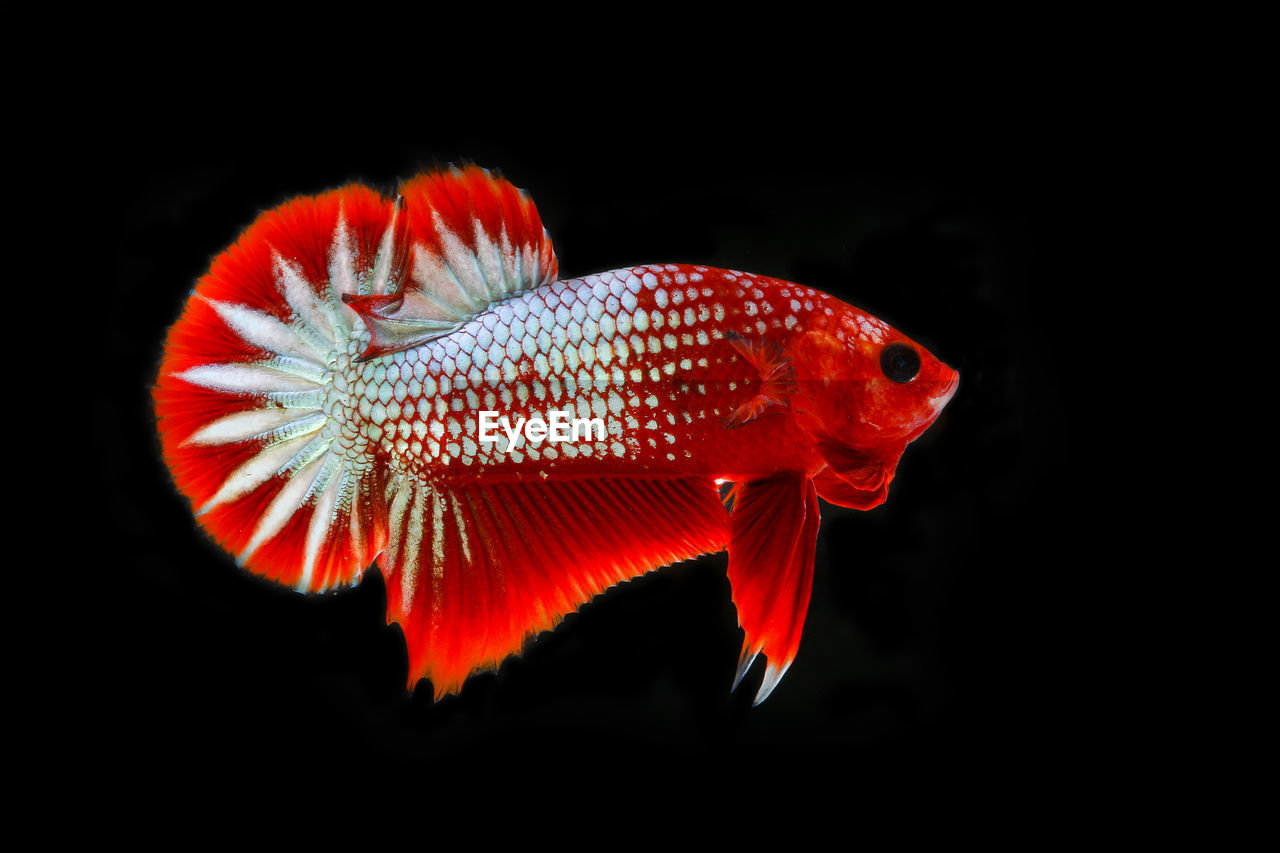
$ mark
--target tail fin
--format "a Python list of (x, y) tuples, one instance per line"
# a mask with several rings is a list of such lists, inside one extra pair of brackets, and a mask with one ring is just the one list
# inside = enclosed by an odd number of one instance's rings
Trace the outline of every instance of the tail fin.
[(357, 356), (356, 313), (342, 304), (342, 297), (388, 293), (393, 268), (395, 204), (366, 187), (352, 186), (315, 197), (298, 198), (264, 214), (233, 245), (216, 258), (169, 333), (154, 396), (164, 457), (180, 491), (190, 499), (203, 527), (253, 572), (305, 591), (321, 591), (354, 582), (387, 543), (384, 476), (373, 463), (372, 446), (355, 425), (343, 370)]

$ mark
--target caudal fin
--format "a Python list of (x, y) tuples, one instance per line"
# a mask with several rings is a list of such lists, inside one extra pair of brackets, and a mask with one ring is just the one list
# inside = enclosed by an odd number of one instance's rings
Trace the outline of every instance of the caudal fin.
[(189, 498), (202, 526), (243, 565), (258, 574), (305, 591), (320, 591), (354, 582), (387, 543), (387, 517), (382, 474), (374, 464), (368, 439), (353, 425), (354, 398), (343, 374), (357, 352), (356, 313), (342, 303), (343, 297), (386, 293), (392, 271), (394, 204), (365, 187), (352, 186), (314, 197), (298, 198), (264, 214), (212, 263), (169, 333), (159, 376), (153, 394), (164, 456), (180, 491)]

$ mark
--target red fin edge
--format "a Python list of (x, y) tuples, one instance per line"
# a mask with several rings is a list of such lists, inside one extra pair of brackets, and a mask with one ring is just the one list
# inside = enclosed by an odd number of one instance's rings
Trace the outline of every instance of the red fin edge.
[(388, 594), (388, 622), (400, 622), (409, 648), (409, 687), (428, 677), (438, 698), (457, 690), (474, 671), (495, 668), (537, 633), (554, 628), (563, 617), (609, 587), (667, 564), (723, 549), (729, 540), (728, 518), (714, 483), (695, 479), (607, 481), (585, 479), (563, 482), (523, 482), (431, 488), (414, 480), (398, 484), (390, 504), (391, 542), (384, 559)]
[(381, 474), (330, 448), (325, 377), (331, 355), (345, 353), (354, 315), (339, 299), (369, 277), (394, 205), (366, 187), (352, 186), (313, 197), (299, 197), (261, 215), (211, 266), (169, 333), (153, 396), (163, 454), (180, 492), (190, 499), (200, 524), (250, 571), (302, 591), (314, 592), (354, 583), (386, 543), (386, 524)]
[(758, 654), (765, 654), (769, 663), (753, 704), (763, 702), (777, 685), (797, 653), (810, 597), (820, 516), (814, 484), (802, 474), (793, 473), (738, 485), (734, 493), (728, 573), (739, 621), (745, 634), (735, 689)]

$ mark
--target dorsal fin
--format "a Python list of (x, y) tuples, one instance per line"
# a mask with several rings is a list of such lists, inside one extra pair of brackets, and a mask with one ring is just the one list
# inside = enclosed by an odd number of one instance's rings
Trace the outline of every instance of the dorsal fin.
[(387, 256), (396, 259), (386, 294), (346, 295), (343, 300), (361, 315), (372, 337), (362, 359), (415, 347), (433, 338), (450, 333), (490, 305), (510, 295), (554, 281), (559, 270), (551, 243), (531, 198), (504, 179), (478, 167), (470, 166), (417, 176), (401, 185), (396, 224), (387, 231), (398, 244)]

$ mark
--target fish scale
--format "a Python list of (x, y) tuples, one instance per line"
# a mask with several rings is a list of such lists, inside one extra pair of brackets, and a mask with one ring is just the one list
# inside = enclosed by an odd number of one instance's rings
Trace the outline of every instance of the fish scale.
[[(811, 586), (820, 499), (865, 511), (884, 501), (903, 449), (933, 422), (956, 389), (958, 375), (908, 338), (867, 313), (806, 286), (742, 272), (679, 264), (647, 265), (561, 280), (552, 245), (528, 196), (484, 170), (468, 168), (418, 176), (393, 201), (359, 185), (295, 200), (265, 214), (214, 262), (169, 334), (154, 394), (165, 460), (204, 528), (251, 571), (309, 593), (353, 584), (376, 558), (387, 582), (387, 621), (401, 624), (409, 653), (408, 684), (429, 678), (437, 696), (454, 691), (475, 671), (492, 668), (606, 588), (664, 565), (728, 548), (728, 578), (744, 635), (735, 687), (761, 653), (768, 661), (755, 701), (768, 697), (797, 653)], [(598, 419), (605, 431), (561, 440), (481, 435), (482, 411), (518, 425), (564, 412), (569, 418)], [(730, 481), (731, 514), (719, 491)]]
[[(423, 477), (449, 479), (452, 466), (478, 466), (488, 476), (636, 471), (687, 475), (695, 446), (705, 443), (707, 423), (721, 421), (755, 393), (759, 377), (725, 341), (726, 330), (750, 335), (756, 328), (749, 315), (772, 316), (769, 328), (796, 324), (797, 314), (776, 312), (760, 287), (775, 288), (771, 281), (705, 267), (666, 265), (621, 270), (566, 281), (508, 298), (450, 335), (418, 348), (351, 365), (348, 382), (360, 391), (358, 432), (372, 441), (394, 470)], [(510, 451), (505, 433), (498, 442), (478, 442), (480, 410), (500, 411), (510, 418), (550, 418), (550, 412), (569, 408), (575, 417), (604, 419), (606, 440), (529, 443), (523, 439)], [(748, 471), (754, 437), (741, 442), (733, 432), (717, 437), (717, 452), (695, 455), (707, 472)], [(812, 311), (816, 294), (819, 312), (829, 309), (822, 294), (806, 293)]]

